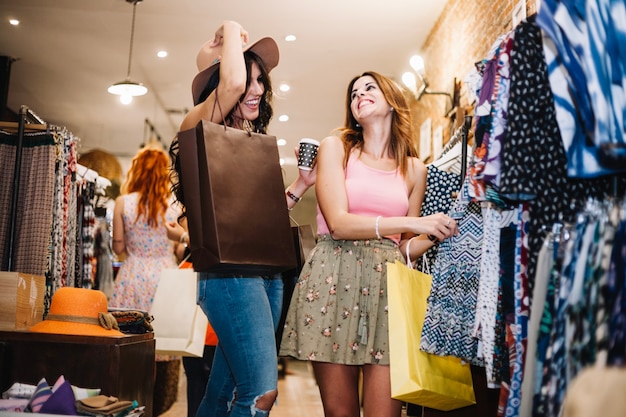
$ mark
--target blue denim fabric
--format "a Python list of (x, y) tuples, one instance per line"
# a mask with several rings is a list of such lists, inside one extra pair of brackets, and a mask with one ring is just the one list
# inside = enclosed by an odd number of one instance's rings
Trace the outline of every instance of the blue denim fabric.
[(257, 277), (238, 277), (218, 278), (208, 274), (201, 273), (198, 282), (198, 303), (206, 314), (218, 337), (218, 343), (206, 392), (197, 413), (197, 417), (257, 417), (268, 416), (269, 412), (255, 408), (256, 399), (269, 392), (277, 390), (278, 375), (275, 333), (280, 317), (283, 299), (283, 282), (278, 275), (272, 279)]

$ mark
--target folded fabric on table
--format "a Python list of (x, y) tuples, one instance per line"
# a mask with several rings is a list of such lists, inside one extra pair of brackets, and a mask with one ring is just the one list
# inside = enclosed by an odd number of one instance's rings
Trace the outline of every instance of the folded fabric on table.
[(44, 377), (42, 378), (37, 385), (35, 390), (28, 401), (24, 412), (47, 414), (72, 415), (77, 415), (75, 403), (76, 401), (73, 390), (69, 382), (67, 382), (62, 374), (51, 388)]
[(114, 416), (121, 413), (126, 410), (137, 406), (136, 402), (130, 401), (120, 401), (117, 397), (102, 395), (96, 396), (80, 400), (76, 402), (78, 412), (101, 416)]
[[(40, 413), (45, 414), (70, 415), (77, 415), (76, 400), (70, 383), (64, 380), (52, 388), (52, 394), (42, 405), (40, 409)], [(61, 381), (62, 375), (57, 382)]]
[(24, 412), (29, 400), (24, 398), (20, 398), (18, 399), (0, 399), (0, 411), (11, 412)]
[(33, 385), (15, 382), (9, 389), (2, 393), (2, 399), (30, 399), (35, 391), (37, 386)]
[[(37, 386), (23, 383), (16, 382), (8, 389), (2, 393), (2, 399), (24, 399), (29, 400), (35, 392)], [(98, 388), (84, 388), (71, 385), (76, 400), (78, 400), (97, 395), (99, 395), (101, 390)]]
[(154, 331), (150, 323), (153, 321), (153, 317), (147, 312), (139, 310), (121, 309), (114, 309), (112, 307), (109, 311), (117, 321), (120, 331), (126, 334), (141, 334)]

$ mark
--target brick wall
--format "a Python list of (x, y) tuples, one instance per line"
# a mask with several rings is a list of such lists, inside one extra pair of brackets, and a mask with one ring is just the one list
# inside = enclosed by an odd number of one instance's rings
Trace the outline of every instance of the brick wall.
[[(450, 107), (450, 100), (445, 95), (424, 95), (419, 102), (411, 98), (411, 106), (418, 140), (420, 127), (425, 120), (431, 119), (432, 131), (441, 126), (443, 131), (443, 139), (444, 145), (454, 130), (462, 124), (463, 115), (473, 113), (473, 104), (468, 102), (467, 88), (464, 84), (464, 80), (474, 67), (474, 63), (484, 58), (493, 44), (499, 36), (507, 33), (513, 29), (512, 20), (512, 12), (519, 0), (449, 0), (421, 49), (421, 54), (425, 62), (425, 78), (429, 81), (431, 91), (453, 92), (455, 77), (460, 90), (460, 105), (452, 117), (445, 117), (445, 113)], [(536, 13), (536, 0), (526, 0), (526, 15), (530, 16)], [(433, 160), (431, 156), (427, 161)]]

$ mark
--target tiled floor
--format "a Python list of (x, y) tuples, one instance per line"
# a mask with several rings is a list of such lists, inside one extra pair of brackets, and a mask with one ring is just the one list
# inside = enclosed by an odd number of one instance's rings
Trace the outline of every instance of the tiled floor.
[[(295, 416), (318, 417), (323, 417), (323, 411), (318, 389), (313, 378), (309, 363), (292, 360), (288, 362), (287, 374), (284, 378), (280, 378), (278, 386), (279, 396), (278, 403), (272, 408), (271, 417), (291, 417)], [(181, 366), (181, 374), (177, 402), (165, 413), (160, 417), (186, 417), (186, 379)]]

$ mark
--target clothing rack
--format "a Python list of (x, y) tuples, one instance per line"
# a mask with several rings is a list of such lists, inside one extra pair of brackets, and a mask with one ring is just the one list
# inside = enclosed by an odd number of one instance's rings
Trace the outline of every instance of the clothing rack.
[[(31, 120), (38, 122), (43, 122), (40, 118), (26, 106), (22, 104), (19, 111), (19, 120), (17, 124), (18, 141), (17, 139), (12, 190), (10, 213), (10, 218), (8, 240), (7, 267), (8, 271), (13, 271), (15, 235), (16, 220), (17, 216), (19, 190), (20, 184), (20, 176), (22, 161), (23, 140), (25, 130), (32, 130), (34, 131), (47, 130), (46, 124), (31, 124), (27, 122)], [(13, 129), (17, 128), (14, 122), (1, 122), (0, 127)]]
[(460, 187), (461, 187), (465, 178), (467, 169), (467, 154), (468, 136), (472, 121), (472, 116), (465, 116), (463, 125), (456, 130), (450, 139), (446, 144), (442, 151), (442, 155), (449, 151), (461, 140), (461, 158)]
[(461, 128), (462, 152), (462, 158), (461, 162), (462, 166), (461, 168), (460, 189), (465, 179), (467, 168), (467, 149), (469, 132), (472, 122), (472, 117), (466, 115), (464, 119), (464, 123)]

